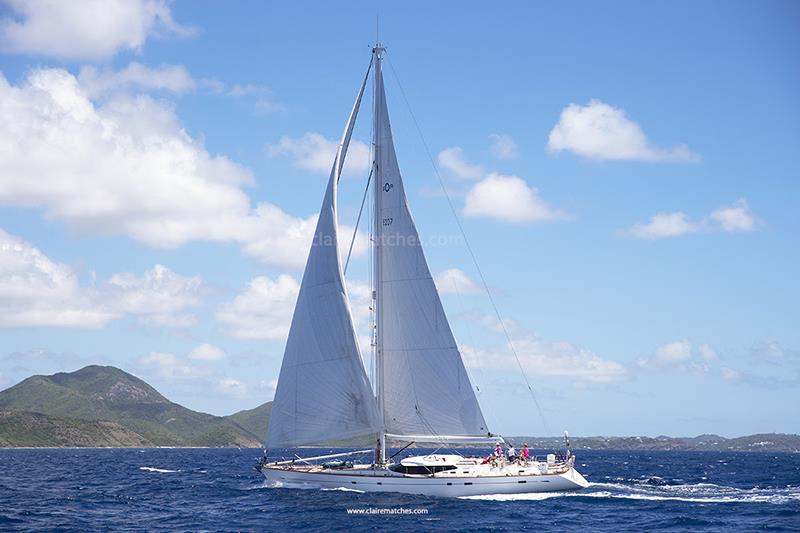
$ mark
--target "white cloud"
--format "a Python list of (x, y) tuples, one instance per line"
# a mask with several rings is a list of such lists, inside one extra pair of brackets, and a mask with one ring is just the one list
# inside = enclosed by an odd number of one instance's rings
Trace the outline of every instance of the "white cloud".
[[(550, 341), (521, 326), (514, 319), (504, 318), (505, 330), (501, 327), (496, 316), (468, 314), (461, 317), (494, 333), (509, 333), (520, 363), (528, 375), (573, 378), (583, 381), (598, 382), (611, 382), (627, 377), (628, 371), (624, 365), (612, 360), (602, 358), (589, 349), (567, 341)], [(486, 347), (459, 345), (467, 367), (492, 369), (504, 372), (519, 372), (519, 367), (511, 347), (507, 343), (502, 346)]]
[(756, 218), (750, 210), (747, 202), (743, 199), (740, 199), (731, 206), (719, 208), (711, 213), (710, 218), (713, 221), (724, 231), (729, 232), (749, 232), (755, 230), (757, 221)]
[(239, 380), (229, 377), (218, 380), (217, 390), (222, 393), (230, 396), (239, 397), (244, 397), (247, 393), (247, 386)]
[(226, 355), (224, 351), (218, 347), (207, 343), (203, 343), (195, 347), (188, 355), (189, 359), (208, 361), (214, 361), (223, 359)]
[(171, 109), (146, 97), (115, 99), (101, 107), (95, 107), (73, 76), (64, 70), (34, 70), (23, 87), (13, 87), (0, 77), (0, 107), (7, 120), (0, 123), (0, 144), (3, 154), (0, 158), (0, 204), (44, 208), (48, 218), (63, 220), (82, 233), (124, 233), (148, 245), (163, 247), (176, 246), (192, 239), (229, 240), (241, 232), (249, 214), (249, 199), (238, 186), (253, 181), (250, 172), (223, 157), (213, 157), (183, 131)]
[(108, 59), (121, 50), (140, 51), (148, 38), (154, 35), (187, 36), (194, 30), (174, 23), (167, 0), (6, 0), (6, 4), (14, 11), (14, 16), (5, 18), (0, 23), (0, 49), (7, 52), (52, 56), (67, 59), (88, 59), (93, 60)]
[(259, 397), (265, 397), (268, 401), (273, 400), (277, 387), (278, 382), (277, 378), (272, 380), (263, 380), (259, 382), (258, 388), (265, 392), (264, 394), (259, 394)]
[(663, 345), (657, 348), (654, 355), (654, 361), (667, 364), (685, 361), (691, 358), (691, 344), (686, 340), (680, 340)]
[(639, 238), (654, 239), (679, 236), (696, 232), (747, 232), (754, 231), (758, 225), (758, 220), (750, 210), (746, 200), (740, 199), (731, 206), (723, 206), (713, 211), (709, 216), (697, 221), (692, 221), (684, 212), (659, 213), (653, 216), (649, 222), (635, 224), (626, 231), (631, 235)]
[[(272, 157), (285, 156), (291, 158), (294, 166), (303, 169), (327, 174), (331, 171), (338, 146), (338, 141), (328, 139), (319, 133), (307, 132), (302, 137), (294, 138), (285, 135), (275, 144), (268, 144), (266, 148), (267, 154)], [(343, 173), (353, 176), (360, 176), (368, 170), (370, 161), (370, 151), (368, 146), (360, 141), (352, 140), (348, 148)]]
[(196, 320), (193, 316), (175, 314), (189, 307), (195, 307), (200, 304), (199, 293), (202, 283), (199, 277), (182, 277), (162, 265), (157, 264), (153, 269), (146, 271), (142, 277), (129, 273), (116, 274), (112, 276), (104, 290), (104, 299), (113, 301), (114, 307), (123, 312), (142, 316), (144, 322), (169, 327), (182, 327), (193, 325)]
[(719, 354), (713, 346), (707, 343), (703, 343), (695, 346), (688, 340), (683, 339), (661, 345), (654, 351), (653, 355), (639, 359), (638, 365), (643, 368), (657, 368), (671, 367), (686, 371), (709, 373), (709, 364), (719, 360)]
[[(552, 342), (544, 340), (532, 333), (528, 333), (512, 340), (520, 361), (527, 375), (536, 376), (562, 377), (594, 382), (610, 382), (624, 378), (627, 374), (627, 370), (621, 363), (603, 358), (589, 350), (569, 342), (563, 341)], [(467, 365), (473, 368), (518, 369), (517, 363), (509, 347), (502, 349), (486, 349), (462, 346), (462, 351)]]
[(567, 214), (550, 206), (541, 199), (537, 189), (528, 185), (524, 180), (516, 176), (508, 176), (492, 173), (472, 187), (466, 197), (464, 211), (465, 216), (494, 218), (501, 221), (514, 223), (540, 221), (551, 221), (567, 219)]
[(784, 349), (782, 345), (774, 341), (767, 342), (760, 342), (755, 344), (752, 349), (752, 353), (760, 357), (763, 357), (769, 359), (780, 359), (787, 355), (787, 350)]
[(117, 310), (97, 304), (98, 296), (95, 291), (81, 287), (76, 276), (68, 266), (52, 261), (32, 245), (0, 229), (0, 327), (46, 326), (98, 328), (120, 315)]
[(697, 350), (701, 358), (708, 361), (715, 360), (719, 359), (719, 356), (715, 348), (709, 344), (701, 344)]
[(143, 315), (139, 317), (139, 322), (148, 326), (170, 328), (187, 328), (195, 325), (198, 321), (197, 316), (192, 314), (155, 313), (153, 314)]
[(210, 373), (205, 369), (187, 364), (172, 353), (158, 352), (153, 351), (139, 358), (138, 363), (147, 369), (155, 372), (159, 377), (167, 379), (184, 379), (206, 376)]
[(86, 66), (82, 67), (78, 76), (80, 86), (90, 95), (96, 95), (133, 88), (147, 90), (164, 90), (179, 93), (191, 91), (197, 87), (197, 83), (191, 76), (184, 66), (165, 64), (152, 68), (137, 62), (131, 62), (126, 68), (118, 71), (107, 69), (100, 70), (93, 66)]
[(491, 152), (496, 158), (504, 160), (512, 159), (518, 156), (518, 147), (511, 135), (503, 134), (490, 134), (489, 137), (491, 141)]
[[(311, 239), (292, 238), (308, 219), (291, 216), (265, 201), (254, 208), (241, 186), (252, 182), (252, 172), (226, 158), (209, 154), (200, 143), (187, 135), (170, 106), (145, 96), (131, 97), (119, 93), (101, 105), (95, 105), (77, 79), (63, 69), (34, 70), (21, 86), (11, 86), (0, 74), (0, 112), (6, 120), (0, 121), (0, 205), (43, 209), (47, 218), (63, 221), (77, 233), (85, 235), (126, 235), (151, 247), (172, 248), (194, 240), (241, 243), (248, 254), (267, 264), (299, 266), (296, 257), (304, 257)], [(262, 242), (281, 243), (277, 246), (262, 246)]]
[[(275, 101), (272, 96), (272, 91), (270, 87), (258, 84), (246, 83), (248, 84), (234, 84), (224, 93), (228, 96), (237, 97), (244, 97), (253, 96), (257, 97), (254, 104), (255, 113), (263, 115), (287, 111), (286, 106)], [(223, 85), (221, 91), (225, 90)]]
[(697, 231), (699, 226), (695, 223), (691, 222), (686, 214), (682, 212), (676, 212), (672, 213), (659, 213), (653, 216), (649, 223), (637, 223), (628, 230), (630, 234), (638, 238), (653, 239), (678, 236)]
[[(300, 269), (304, 266), (314, 236), (318, 215), (313, 215), (305, 219), (289, 215), (273, 204), (262, 203), (256, 208), (254, 216), (249, 225), (248, 240), (242, 247), (243, 252), (261, 262), (286, 268)], [(338, 234), (339, 246), (344, 258), (349, 247), (353, 234), (353, 227), (339, 223)], [(369, 238), (359, 230), (353, 248), (353, 257), (357, 257), (365, 253), (369, 248)]]
[(474, 281), (463, 271), (454, 267), (441, 272), (435, 275), (435, 279), (436, 285), (440, 293), (447, 294), (453, 293), (460, 294), (472, 294), (481, 292), (480, 286)]
[(660, 148), (652, 146), (639, 125), (628, 118), (623, 110), (597, 100), (591, 100), (588, 105), (569, 104), (562, 112), (559, 121), (550, 132), (547, 147), (551, 152), (570, 151), (587, 158), (605, 160), (632, 160), (689, 162), (699, 160), (698, 156), (682, 145), (670, 148)]
[(737, 371), (728, 367), (722, 367), (721, 370), (722, 377), (727, 380), (735, 380), (740, 376), (740, 372)]
[(233, 301), (221, 305), (216, 314), (218, 320), (230, 328), (230, 333), (236, 337), (246, 339), (267, 339), (282, 340), (287, 336), (299, 288), (298, 282), (289, 275), (280, 275), (275, 281), (263, 275), (252, 279), (245, 290), (236, 296)]
[(459, 147), (451, 147), (443, 150), (438, 154), (438, 161), (440, 166), (459, 178), (473, 180), (480, 178), (484, 171), (481, 166), (469, 163), (464, 159), (463, 150)]
[(107, 283), (89, 286), (81, 285), (75, 273), (66, 265), (54, 262), (32, 245), (0, 229), (0, 327), (46, 326), (84, 328), (99, 328), (112, 320), (128, 314), (136, 316), (145, 324), (169, 327), (184, 327), (194, 324), (196, 320), (194, 316), (179, 313), (187, 308), (199, 305), (200, 278), (179, 276), (162, 265), (157, 265), (140, 277), (129, 273), (113, 275)]

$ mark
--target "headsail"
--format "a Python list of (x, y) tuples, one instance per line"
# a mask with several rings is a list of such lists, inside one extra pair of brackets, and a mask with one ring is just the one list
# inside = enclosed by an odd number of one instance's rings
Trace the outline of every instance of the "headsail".
[(375, 227), (377, 252), (376, 271), (379, 385), (386, 433), (395, 435), (462, 436), (487, 436), (488, 430), (432, 278), (408, 204), (394, 149), (379, 59), (376, 63), (375, 80), (375, 153), (376, 215), (377, 219)]
[(381, 423), (374, 396), (364, 369), (358, 346), (342, 271), (338, 246), (336, 204), (337, 185), (367, 79), (365, 77), (342, 137), (325, 194), (300, 289), (284, 354), (267, 435), (267, 447), (274, 448), (335, 441), (379, 432)]

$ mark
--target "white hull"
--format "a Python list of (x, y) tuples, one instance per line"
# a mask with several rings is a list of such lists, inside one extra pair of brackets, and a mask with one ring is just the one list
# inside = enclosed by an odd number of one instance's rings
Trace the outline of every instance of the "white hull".
[(495, 494), (508, 494), (569, 491), (588, 487), (588, 482), (573, 468), (569, 468), (566, 472), (554, 474), (452, 476), (422, 476), (400, 475), (385, 469), (368, 468), (341, 470), (313, 470), (286, 468), (273, 468), (266, 466), (261, 469), (268, 483), (274, 487), (329, 489), (348, 489), (369, 492), (394, 492), (442, 497), (456, 497)]

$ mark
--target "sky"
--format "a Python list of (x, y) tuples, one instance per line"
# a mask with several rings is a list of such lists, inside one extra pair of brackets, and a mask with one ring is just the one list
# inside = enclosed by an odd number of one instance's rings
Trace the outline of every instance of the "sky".
[[(89, 364), (112, 364), (143, 378), (174, 402), (221, 416), (271, 400), (305, 259), (335, 150), (376, 39), (376, 20), (387, 51), (386, 90), (400, 168), (429, 263), (491, 430), (505, 435), (677, 435), (800, 432), (797, 408), (800, 398), (800, 179), (800, 61), (800, 5), (792, 1), (554, 2), (221, 2), (177, 0), (77, 1), (0, 1), (0, 389), (33, 375), (75, 370)], [(348, 247), (369, 170), (370, 98), (359, 117), (339, 193), (340, 220)], [(362, 338), (368, 334), (367, 237), (361, 227), (347, 281), (356, 323)], [(506, 337), (484, 289), (479, 266), (508, 332)], [(526, 375), (535, 392), (541, 415), (525, 385)]]

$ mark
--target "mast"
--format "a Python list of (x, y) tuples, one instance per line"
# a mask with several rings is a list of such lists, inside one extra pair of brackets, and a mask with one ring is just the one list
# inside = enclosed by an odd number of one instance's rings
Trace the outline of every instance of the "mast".
[(382, 316), (382, 302), (381, 293), (382, 285), (381, 258), (383, 242), (380, 224), (381, 202), (381, 189), (383, 185), (382, 169), (378, 168), (381, 157), (381, 114), (379, 110), (382, 76), (382, 59), (384, 48), (378, 40), (373, 50), (375, 64), (373, 109), (374, 115), (373, 136), (373, 173), (375, 177), (373, 181), (374, 197), (373, 222), (373, 290), (372, 295), (373, 301), (375, 361), (376, 367), (376, 394), (381, 425), (375, 464), (382, 465), (386, 464), (386, 431), (384, 401), (385, 379), (384, 370), (382, 333), (380, 323)]

